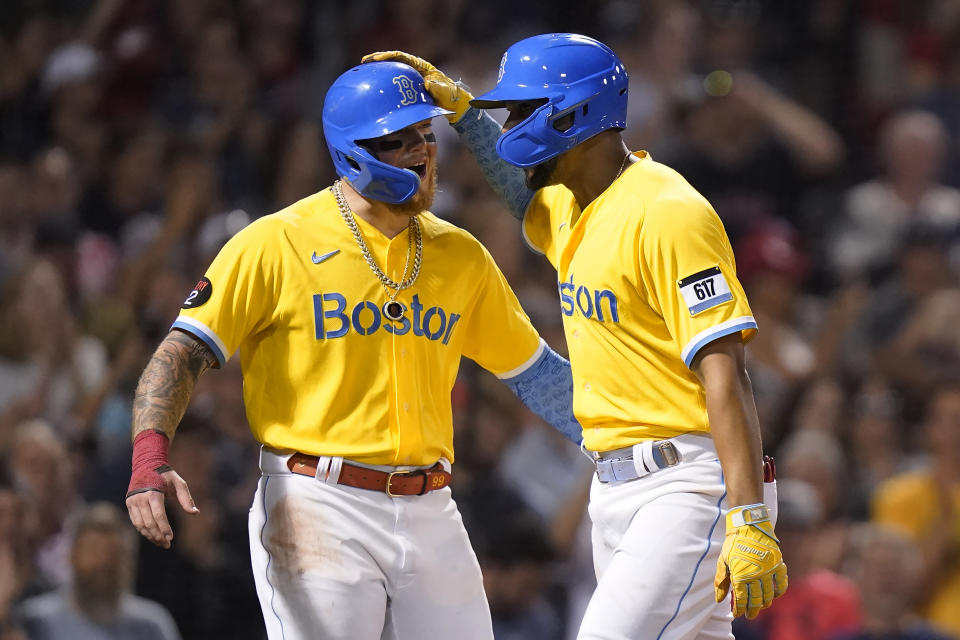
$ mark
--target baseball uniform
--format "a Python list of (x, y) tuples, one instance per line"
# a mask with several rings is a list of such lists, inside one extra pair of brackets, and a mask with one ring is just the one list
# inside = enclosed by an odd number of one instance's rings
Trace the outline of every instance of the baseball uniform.
[[(730, 602), (714, 602), (714, 573), (724, 536), (725, 491), (722, 471), (710, 433), (703, 388), (690, 367), (700, 347), (734, 332), (749, 340), (758, 328), (736, 275), (733, 253), (720, 220), (707, 201), (676, 172), (637, 151), (635, 162), (581, 213), (572, 193), (563, 186), (550, 186), (536, 192), (524, 216), (523, 231), (529, 245), (546, 256), (557, 270), (560, 305), (574, 378), (574, 412), (583, 427), (584, 447), (610, 463), (597, 466), (607, 474), (594, 478), (589, 509), (593, 525), (593, 547), (598, 586), (584, 616), (580, 639), (673, 638), (730, 638)], [(669, 439), (668, 452), (657, 446)]]
[[(253, 567), (270, 638), (403, 638), (426, 637), (491, 638), (491, 624), (479, 569), (448, 487), (415, 496), (399, 497), (337, 483), (346, 465), (389, 471), (427, 468), (439, 462), (447, 471), (454, 459), (450, 394), (463, 355), (504, 379), (523, 374), (546, 349), (488, 252), (470, 234), (425, 212), (418, 217), (423, 239), (422, 271), (415, 283), (396, 297), (407, 308), (401, 320), (389, 320), (380, 309), (386, 296), (341, 216), (330, 188), (252, 223), (228, 242), (186, 301), (174, 326), (206, 342), (221, 364), (238, 352), (244, 373), (244, 396), (250, 429), (262, 445), (262, 476), (251, 511), (249, 526)], [(356, 221), (373, 257), (388, 276), (400, 281), (410, 244), (407, 231), (389, 239), (357, 215)], [(291, 472), (294, 451), (318, 457), (312, 477)]]

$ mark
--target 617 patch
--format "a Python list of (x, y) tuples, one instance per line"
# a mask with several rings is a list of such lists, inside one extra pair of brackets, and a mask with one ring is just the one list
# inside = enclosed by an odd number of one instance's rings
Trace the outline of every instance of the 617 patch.
[(703, 311), (733, 299), (727, 282), (719, 267), (715, 266), (686, 277), (678, 281), (678, 286), (691, 315), (695, 315)]
[(195, 286), (182, 305), (182, 308), (187, 309), (198, 307), (204, 304), (210, 299), (212, 292), (212, 285), (210, 281), (207, 277), (203, 277)]

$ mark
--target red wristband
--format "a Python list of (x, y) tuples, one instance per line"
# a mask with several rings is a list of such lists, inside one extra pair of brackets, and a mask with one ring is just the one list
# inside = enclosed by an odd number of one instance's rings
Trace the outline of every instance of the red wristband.
[(146, 491), (154, 490), (164, 493), (167, 483), (160, 474), (171, 469), (168, 460), (167, 453), (169, 446), (170, 440), (163, 432), (151, 429), (139, 433), (133, 441), (132, 470), (127, 496)]

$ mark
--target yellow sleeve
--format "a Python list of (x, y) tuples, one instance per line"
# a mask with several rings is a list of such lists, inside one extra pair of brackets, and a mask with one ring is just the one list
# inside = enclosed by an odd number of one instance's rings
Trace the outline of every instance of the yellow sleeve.
[(707, 202), (690, 188), (688, 193), (676, 193), (656, 200), (645, 213), (639, 232), (638, 280), (647, 290), (651, 306), (660, 313), (683, 361), (689, 368), (699, 349), (712, 341), (739, 331), (745, 343), (756, 333), (757, 325), (741, 285), (737, 280), (733, 252), (719, 218)]
[(477, 291), (477, 296), (466, 326), (463, 350), (463, 354), (487, 370), (501, 377), (509, 377), (523, 370), (526, 365), (533, 362), (539, 354), (541, 341), (539, 335), (501, 272), (485, 248), (483, 252), (485, 267), (481, 277), (483, 281)]
[(204, 341), (213, 351), (221, 365), (230, 359), (246, 338), (268, 325), (277, 306), (279, 276), (271, 252), (266, 250), (266, 240), (279, 231), (261, 219), (248, 226), (228, 241), (215, 258), (202, 278), (188, 296), (173, 327), (184, 330)]
[(536, 192), (527, 209), (523, 218), (521, 226), (524, 239), (530, 248), (536, 252), (544, 255), (553, 263), (552, 239), (550, 220), (550, 209), (544, 198), (544, 188)]
[(576, 208), (576, 201), (572, 193), (562, 185), (553, 185), (541, 189), (536, 192), (526, 211), (521, 225), (525, 241), (535, 251), (544, 255), (555, 268), (559, 264), (563, 243), (560, 239), (565, 233), (569, 235), (570, 229), (566, 226)]

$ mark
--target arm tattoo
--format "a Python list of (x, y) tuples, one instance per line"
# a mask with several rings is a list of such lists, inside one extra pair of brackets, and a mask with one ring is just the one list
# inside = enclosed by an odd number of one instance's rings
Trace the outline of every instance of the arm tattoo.
[(152, 429), (164, 432), (171, 440), (188, 405), (197, 379), (210, 367), (216, 363), (216, 358), (203, 342), (183, 332), (175, 330), (170, 332), (154, 353), (140, 378), (133, 405), (133, 437), (145, 430)]

